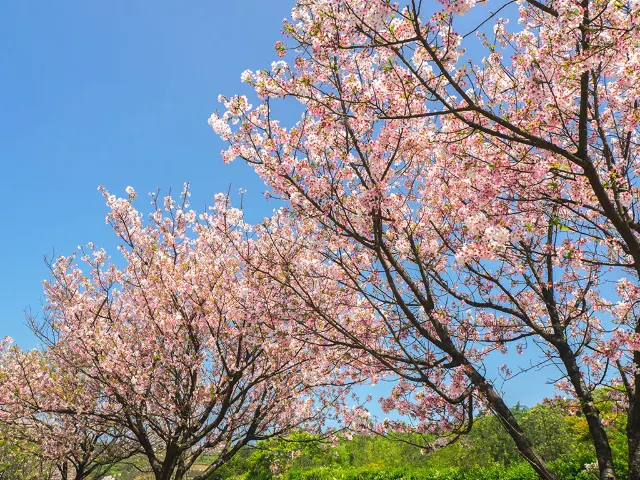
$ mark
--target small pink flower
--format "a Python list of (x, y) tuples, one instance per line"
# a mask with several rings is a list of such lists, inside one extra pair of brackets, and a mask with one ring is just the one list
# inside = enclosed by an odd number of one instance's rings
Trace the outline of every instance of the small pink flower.
[(279, 57), (284, 57), (286, 53), (286, 48), (285, 44), (281, 41), (277, 41), (279, 42), (276, 42), (275, 47), (276, 52)]

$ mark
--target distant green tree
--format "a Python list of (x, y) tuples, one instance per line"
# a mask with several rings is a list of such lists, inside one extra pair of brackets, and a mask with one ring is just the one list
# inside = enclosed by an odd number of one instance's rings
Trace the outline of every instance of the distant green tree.
[(567, 416), (558, 410), (541, 405), (538, 405), (522, 413), (522, 425), (529, 438), (539, 453), (546, 461), (551, 462), (576, 454), (579, 447), (578, 442), (576, 442), (576, 435)]
[(22, 444), (17, 444), (0, 437), (0, 480), (48, 480), (51, 476), (51, 466), (45, 464), (35, 455), (31, 451), (30, 446)]
[[(495, 415), (487, 415), (477, 418), (470, 433), (457, 444), (451, 445), (430, 455), (430, 463), (442, 466), (455, 465), (462, 465), (466, 467), (489, 467), (495, 465), (510, 466), (523, 461), (511, 437), (507, 434)], [(579, 446), (585, 439), (579, 440), (579, 433), (574, 427), (575, 421), (559, 409), (549, 406), (539, 405), (529, 408), (518, 403), (511, 410), (514, 416), (521, 425), (533, 445), (546, 462), (552, 462), (577, 453)]]
[(241, 477), (250, 480), (261, 480), (268, 479), (295, 468), (302, 469), (323, 466), (335, 463), (335, 456), (329, 452), (330, 446), (317, 437), (309, 433), (302, 431), (293, 433), (286, 438), (272, 439), (258, 442), (242, 449), (235, 458), (225, 464), (219, 471), (219, 478)]

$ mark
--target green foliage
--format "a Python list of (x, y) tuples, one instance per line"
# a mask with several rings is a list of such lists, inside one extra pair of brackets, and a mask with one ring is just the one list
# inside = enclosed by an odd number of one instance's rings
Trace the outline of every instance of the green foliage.
[(254, 446), (244, 448), (218, 471), (219, 478), (227, 478), (234, 477), (255, 480), (267, 480), (272, 478), (275, 473), (294, 468), (310, 468), (333, 464), (336, 456), (328, 453), (329, 447), (307, 432), (302, 431), (293, 433), (285, 439), (276, 439), (260, 442)]
[[(319, 441), (308, 433), (299, 432), (286, 439), (265, 441), (244, 450), (219, 471), (220, 479), (247, 480), (394, 480), (531, 480), (538, 478), (530, 466), (522, 461), (511, 438), (506, 434), (495, 415), (486, 415), (477, 419), (471, 432), (458, 442), (427, 454), (421, 447), (427, 442), (419, 435), (396, 435), (393, 439), (374, 436), (356, 436), (352, 438), (342, 438), (333, 446)], [(512, 410), (526, 434), (540, 454), (552, 467), (562, 480), (589, 480), (594, 478), (594, 472), (584, 467), (596, 461), (586, 422), (580, 415), (568, 415), (565, 407), (558, 405), (538, 405), (532, 408), (516, 405)], [(602, 397), (598, 403), (607, 424), (619, 478), (626, 478), (627, 466), (626, 416), (613, 411), (611, 402)]]
[(29, 453), (29, 449), (24, 445), (12, 443), (6, 440), (0, 439), (0, 480), (29, 480), (42, 479), (47, 477), (49, 468), (41, 463), (37, 457)]
[(334, 455), (339, 459), (340, 463), (353, 467), (367, 467), (371, 468), (386, 467), (423, 466), (425, 462), (425, 456), (420, 446), (426, 442), (421, 436), (404, 434), (386, 438), (375, 436), (356, 436), (351, 439), (344, 439), (339, 442), (338, 446), (333, 449)]
[[(432, 457), (434, 462), (443, 466), (455, 464), (469, 467), (478, 466), (489, 467), (495, 465), (508, 466), (522, 462), (521, 458), (512, 439), (494, 415), (478, 418), (471, 432), (457, 445), (446, 448), (434, 453)], [(511, 410), (525, 432), (526, 436), (542, 457), (548, 462), (552, 462), (581, 453), (580, 446), (583, 442), (576, 442), (577, 434), (570, 419), (559, 410), (545, 406), (539, 405), (529, 409), (518, 404)]]
[(380, 468), (344, 469), (340, 470), (328, 468), (321, 468), (304, 471), (293, 471), (284, 476), (283, 480), (533, 480), (537, 479), (535, 473), (528, 465), (520, 464), (506, 470), (502, 467), (478, 467), (466, 469), (460, 467), (436, 468), (431, 467), (415, 468)]

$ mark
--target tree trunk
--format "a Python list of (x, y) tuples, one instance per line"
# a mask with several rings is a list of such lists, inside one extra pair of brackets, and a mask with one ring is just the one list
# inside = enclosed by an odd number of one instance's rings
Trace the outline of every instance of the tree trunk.
[(168, 448), (164, 460), (158, 469), (154, 469), (155, 480), (172, 480), (177, 467), (178, 461), (178, 455), (174, 454), (173, 451), (175, 449)]
[(84, 465), (77, 467), (76, 470), (74, 480), (83, 480), (89, 476), (85, 474), (85, 470)]
[(178, 462), (178, 464), (175, 473), (174, 480), (183, 480), (187, 472), (187, 468), (185, 467), (185, 463), (183, 459), (181, 458)]
[(566, 369), (570, 380), (580, 403), (581, 409), (585, 416), (596, 452), (600, 474), (599, 476), (600, 480), (615, 480), (615, 473), (613, 465), (612, 453), (608, 437), (604, 427), (601, 421), (600, 413), (595, 404), (591, 393), (586, 386), (573, 352), (570, 348), (564, 341), (560, 341), (556, 345), (557, 350)]
[[(629, 480), (640, 480), (640, 406), (637, 401), (640, 393), (640, 372), (634, 375), (635, 383), (632, 388), (632, 395), (629, 399), (629, 404), (627, 430), (629, 452), (628, 461), (628, 476)], [(636, 367), (640, 365), (640, 352), (635, 351), (633, 357), (633, 362)], [(640, 326), (637, 326), (636, 331), (640, 330)]]
[(67, 461), (64, 461), (62, 465), (59, 469), (61, 475), (61, 479), (63, 480), (67, 480), (68, 478), (68, 465)]

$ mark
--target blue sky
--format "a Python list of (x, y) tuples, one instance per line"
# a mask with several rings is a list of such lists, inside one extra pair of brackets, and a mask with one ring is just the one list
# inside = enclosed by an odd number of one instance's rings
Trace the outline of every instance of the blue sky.
[(290, 11), (289, 1), (192, 1), (187, 5), (171, 1), (94, 2), (78, 1), (53, 2), (31, 0), (27, 2), (0, 2), (0, 41), (2, 57), (0, 64), (0, 102), (3, 114), (0, 118), (0, 198), (3, 224), (0, 246), (3, 255), (0, 279), (0, 337), (10, 335), (26, 347), (36, 344), (23, 323), (24, 307), (40, 308), (41, 282), (48, 274), (42, 256), (49, 253), (67, 254), (91, 240), (108, 248), (116, 241), (104, 221), (105, 203), (96, 189), (100, 184), (119, 195), (130, 184), (142, 195), (157, 188), (179, 190), (185, 181), (191, 182), (195, 208), (211, 202), (214, 192), (246, 188), (250, 215), (257, 219), (269, 214), (275, 204), (266, 202), (261, 194), (264, 189), (251, 170), (240, 162), (225, 166), (218, 155), (224, 146), (207, 124), (208, 116), (218, 107), (217, 95), (241, 92), (240, 74), (244, 69), (268, 66), (275, 57), (273, 46), (280, 36), (281, 21)]
[[(37, 343), (24, 324), (24, 308), (39, 310), (42, 292), (41, 282), (48, 275), (43, 255), (71, 253), (77, 246), (92, 241), (114, 252), (115, 238), (104, 221), (106, 206), (96, 187), (103, 185), (119, 196), (129, 184), (141, 194), (141, 204), (146, 193), (158, 189), (179, 191), (185, 181), (192, 183), (192, 206), (202, 208), (219, 191), (246, 189), (245, 204), (251, 222), (269, 214), (276, 205), (264, 199), (262, 183), (242, 161), (224, 166), (218, 153), (225, 146), (211, 131), (206, 118), (218, 108), (217, 95), (230, 95), (245, 90), (239, 79), (242, 70), (264, 68), (277, 58), (272, 45), (280, 38), (281, 20), (288, 16), (293, 1), (243, 1), (194, 0), (185, 4), (168, 0), (120, 2), (32, 0), (0, 3), (0, 102), (3, 114), (0, 118), (0, 200), (3, 225), (0, 246), (3, 253), (0, 270), (0, 337), (11, 336), (23, 347), (31, 348)], [(537, 375), (535, 381), (523, 377), (507, 385), (509, 404), (519, 400), (530, 405), (551, 391), (543, 386), (547, 374)], [(475, 19), (465, 17), (464, 21), (475, 24)]]

